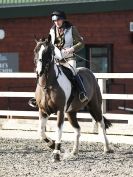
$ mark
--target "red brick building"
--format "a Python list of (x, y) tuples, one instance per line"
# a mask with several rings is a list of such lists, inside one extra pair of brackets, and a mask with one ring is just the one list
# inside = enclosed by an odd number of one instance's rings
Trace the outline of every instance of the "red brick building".
[[(0, 40), (0, 53), (11, 53), (13, 52), (18, 53), (19, 59), (19, 72), (34, 72), (33, 51), (35, 46), (34, 35), (39, 36), (37, 37), (47, 36), (52, 25), (50, 14), (53, 11), (57, 9), (61, 9), (65, 11), (69, 20), (76, 26), (83, 37), (85, 42), (85, 49), (79, 53), (80, 55), (87, 58), (88, 62), (78, 61), (78, 65), (85, 65), (90, 68), (94, 72), (129, 73), (133, 72), (133, 32), (131, 32), (129, 27), (131, 22), (133, 21), (133, 2), (130, 0), (114, 0), (104, 1), (100, 0), (86, 1), (72, 1), (68, 0), (61, 3), (62, 1), (57, 2), (49, 1), (49, 3), (35, 4), (16, 4), (0, 5), (0, 29), (5, 30), (5, 38)], [(18, 81), (11, 79), (0, 79), (0, 91), (7, 90), (28, 91), (34, 91), (35, 85), (35, 81), (31, 80), (24, 80)], [(122, 80), (112, 80), (108, 82), (107, 87), (108, 91), (112, 93), (124, 93), (133, 94), (133, 82), (124, 79)], [(10, 108), (17, 109), (16, 102), (22, 109), (30, 109), (25, 103), (23, 99), (11, 99), (0, 98), (1, 109), (5, 109)], [(124, 106), (132, 108), (132, 101), (110, 101), (108, 105), (108, 110), (117, 110), (119, 106)]]

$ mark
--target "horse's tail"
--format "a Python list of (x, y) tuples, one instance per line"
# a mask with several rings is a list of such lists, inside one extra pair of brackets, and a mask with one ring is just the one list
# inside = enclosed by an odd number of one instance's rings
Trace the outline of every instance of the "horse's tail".
[(112, 126), (112, 122), (111, 124), (110, 120), (107, 119), (103, 116), (104, 121), (105, 125), (105, 129), (107, 129)]

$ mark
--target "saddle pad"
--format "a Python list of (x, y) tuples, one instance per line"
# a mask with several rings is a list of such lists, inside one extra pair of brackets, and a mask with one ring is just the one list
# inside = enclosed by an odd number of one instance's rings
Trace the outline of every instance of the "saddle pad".
[(70, 81), (72, 84), (73, 86), (74, 84), (74, 76), (71, 70), (68, 68), (62, 65), (60, 65), (61, 68), (63, 72)]

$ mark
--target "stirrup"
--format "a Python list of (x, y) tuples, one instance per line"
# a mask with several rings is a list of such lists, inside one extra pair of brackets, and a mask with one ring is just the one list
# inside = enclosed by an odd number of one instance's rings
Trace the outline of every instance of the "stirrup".
[(88, 99), (88, 98), (84, 92), (80, 92), (82, 93), (79, 93), (79, 99), (82, 103), (89, 100)]
[(31, 98), (28, 102), (28, 104), (32, 107), (37, 108), (37, 106), (35, 98)]

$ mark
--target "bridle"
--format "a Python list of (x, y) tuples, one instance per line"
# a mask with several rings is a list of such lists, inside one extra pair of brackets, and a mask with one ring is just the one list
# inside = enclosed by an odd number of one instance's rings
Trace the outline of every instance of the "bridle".
[[(39, 59), (35, 58), (34, 61), (36, 65), (38, 61), (39, 62), (42, 62), (42, 69), (40, 73), (41, 74), (37, 74), (37, 84), (45, 90), (48, 89), (47, 80), (48, 82), (48, 73), (52, 63), (55, 62), (54, 53), (54, 45), (51, 44), (51, 43), (47, 46), (48, 48), (46, 49), (50, 51), (45, 52), (48, 53), (49, 57), (47, 56), (46, 55), (44, 59), (44, 57), (45, 53), (44, 55), (45, 51), (44, 51), (42, 55), (42, 59)], [(46, 83), (45, 85), (41, 85), (39, 82), (39, 77), (41, 77), (44, 73), (45, 81), (46, 79)], [(58, 74), (56, 77), (56, 81), (58, 79), (59, 75), (60, 73), (61, 75), (61, 72), (59, 67), (57, 64)], [(46, 43), (44, 42), (39, 45), (38, 46), (40, 49), (41, 45), (43, 45)], [(46, 59), (46, 63), (44, 65), (44, 63)], [(34, 49), (37, 50), (37, 47)]]

